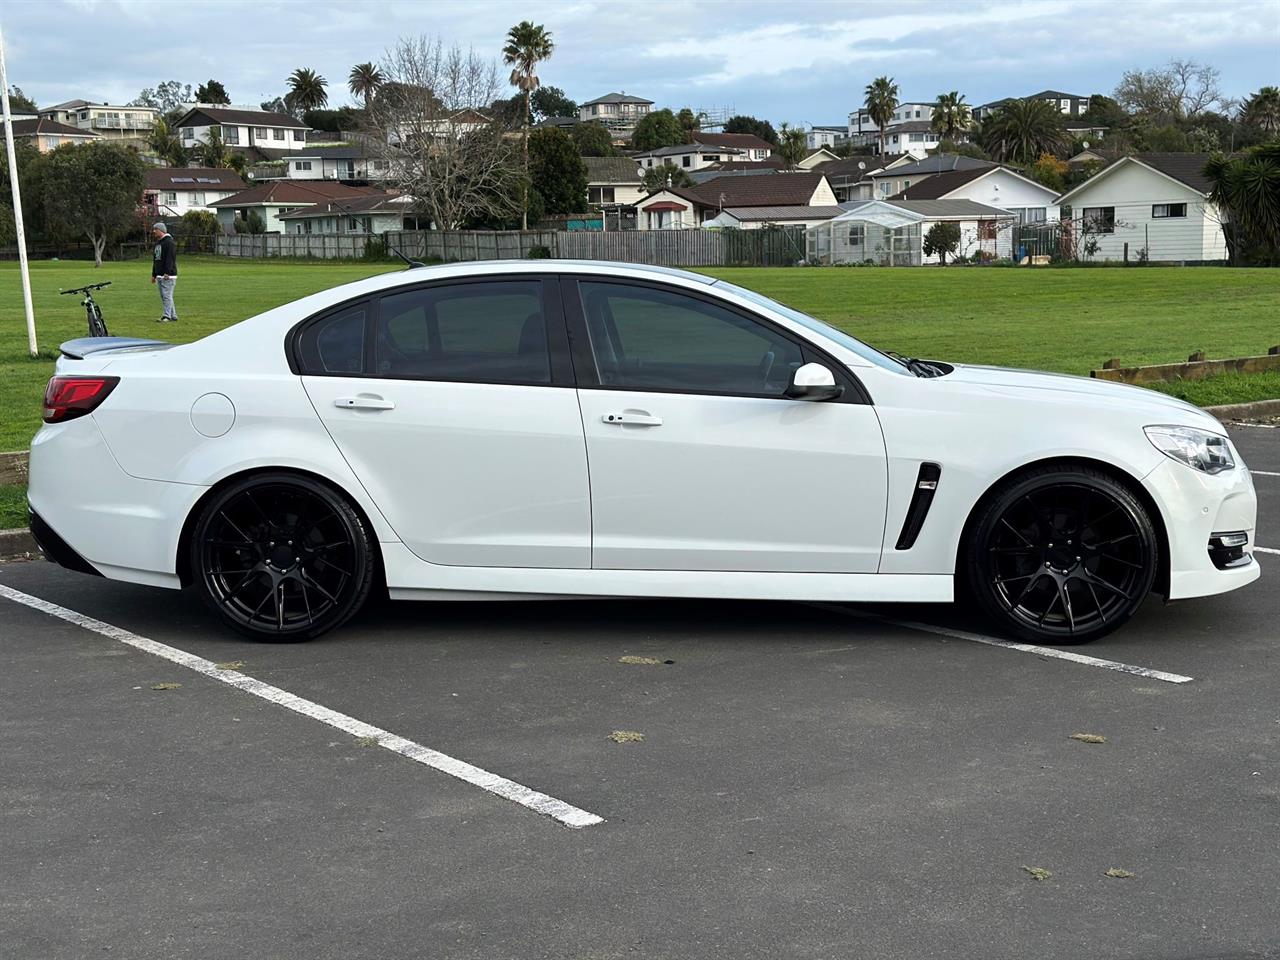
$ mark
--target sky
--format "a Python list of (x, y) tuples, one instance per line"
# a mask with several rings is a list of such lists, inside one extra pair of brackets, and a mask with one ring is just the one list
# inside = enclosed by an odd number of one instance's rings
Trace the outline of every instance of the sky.
[(297, 0), (2, 0), (0, 16), (7, 51), (9, 80), (43, 106), (73, 98), (124, 103), (166, 79), (196, 85), (212, 77), (224, 83), (234, 103), (256, 104), (284, 93), (286, 76), (296, 67), (311, 67), (329, 80), (330, 107), (352, 101), (345, 82), (353, 63), (378, 59), (400, 35), (427, 34), (498, 59), (506, 29), (526, 17), (546, 26), (556, 45), (553, 57), (539, 68), (544, 84), (560, 87), (579, 103), (615, 90), (643, 96), (663, 107), (723, 108), (793, 125), (843, 124), (870, 80), (884, 73), (896, 79), (902, 100), (933, 100), (941, 91), (960, 90), (973, 105), (1050, 88), (1078, 94), (1110, 93), (1125, 70), (1159, 66), (1178, 56), (1217, 66), (1226, 95), (1243, 98), (1264, 84), (1280, 85), (1280, 0), (874, 0), (636, 0), (632, 3), (547, 0)]

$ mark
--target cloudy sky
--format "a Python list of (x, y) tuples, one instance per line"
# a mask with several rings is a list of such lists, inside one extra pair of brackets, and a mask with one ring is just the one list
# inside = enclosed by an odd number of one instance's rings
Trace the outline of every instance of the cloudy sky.
[(330, 81), (331, 106), (350, 100), (344, 83), (352, 63), (378, 58), (397, 35), (417, 33), (440, 36), (497, 57), (506, 28), (527, 16), (547, 26), (556, 41), (554, 57), (542, 67), (543, 83), (559, 86), (580, 102), (616, 89), (645, 96), (661, 106), (723, 107), (793, 124), (841, 124), (870, 79), (883, 73), (895, 77), (903, 99), (931, 99), (941, 91), (959, 89), (972, 104), (1052, 88), (1079, 93), (1110, 92), (1125, 69), (1159, 65), (1177, 56), (1217, 65), (1226, 94), (1239, 97), (1280, 80), (1280, 0), (873, 0), (704, 0), (609, 2), (550, 0), (301, 0), (4, 0), (0, 13), (8, 55), (9, 78), (42, 106), (77, 97), (121, 103), (166, 79), (197, 84), (212, 77), (224, 83), (235, 103), (255, 103), (284, 93), (284, 79), (295, 66), (313, 67)]

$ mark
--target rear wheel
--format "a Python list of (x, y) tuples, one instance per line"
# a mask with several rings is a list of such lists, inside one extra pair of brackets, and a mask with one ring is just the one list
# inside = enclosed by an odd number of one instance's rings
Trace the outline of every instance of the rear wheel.
[(1152, 588), (1158, 565), (1158, 541), (1149, 515), (1134, 495), (1110, 476), (1086, 467), (1045, 467), (1012, 479), (993, 492), (976, 521), (966, 552), (966, 572), (971, 590), (980, 607), (1004, 630), (1025, 639), (1056, 644), (1084, 643), (1110, 633), (1133, 615)]
[(229, 626), (254, 639), (273, 642), (292, 642), (313, 638), (345, 622), (365, 603), (374, 575), (374, 552), (370, 537), (359, 515), (341, 495), (322, 483), (296, 474), (260, 474), (229, 485), (208, 503), (198, 519), (191, 542), (191, 567), (196, 585), (209, 605)]

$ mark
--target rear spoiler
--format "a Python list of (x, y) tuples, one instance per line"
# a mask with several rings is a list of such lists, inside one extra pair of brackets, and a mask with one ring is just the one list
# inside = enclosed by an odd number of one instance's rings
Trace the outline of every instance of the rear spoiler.
[(145, 351), (170, 348), (174, 345), (164, 341), (148, 339), (108, 336), (110, 337), (88, 337), (75, 339), (62, 343), (59, 349), (64, 357), (72, 359), (83, 359), (93, 354), (109, 351)]

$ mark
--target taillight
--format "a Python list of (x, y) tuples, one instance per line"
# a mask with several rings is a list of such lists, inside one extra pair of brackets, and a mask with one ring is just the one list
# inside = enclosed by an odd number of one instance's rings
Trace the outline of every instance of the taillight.
[(73, 419), (92, 412), (112, 391), (119, 382), (120, 377), (90, 376), (55, 376), (49, 382), (45, 392), (43, 418), (45, 422), (52, 423)]

